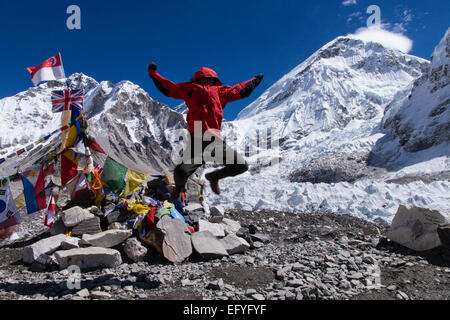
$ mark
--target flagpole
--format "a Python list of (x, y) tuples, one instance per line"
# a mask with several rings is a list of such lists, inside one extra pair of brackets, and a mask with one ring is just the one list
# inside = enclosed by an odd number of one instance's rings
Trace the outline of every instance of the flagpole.
[[(61, 67), (64, 75), (65, 77), (65, 73), (62, 61), (62, 57), (60, 52), (58, 52), (59, 58), (61, 62)], [(68, 84), (67, 78), (68, 79), (66, 76), (66, 86), (69, 87)]]

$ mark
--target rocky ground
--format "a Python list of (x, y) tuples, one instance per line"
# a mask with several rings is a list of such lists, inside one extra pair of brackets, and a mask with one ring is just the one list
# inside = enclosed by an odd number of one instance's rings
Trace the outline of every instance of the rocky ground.
[[(386, 226), (373, 224), (350, 216), (329, 214), (296, 214), (270, 211), (252, 212), (235, 210), (226, 213), (226, 217), (238, 221), (252, 232), (264, 233), (270, 237), (263, 242), (257, 241), (245, 254), (233, 255), (218, 260), (206, 261), (194, 254), (189, 261), (179, 265), (173, 265), (151, 251), (144, 262), (135, 263), (123, 256), (124, 263), (116, 268), (82, 271), (78, 289), (77, 274), (71, 274), (68, 270), (40, 272), (22, 262), (22, 254), (24, 247), (40, 239), (48, 236), (41, 227), (35, 226), (29, 238), (12, 244), (3, 244), (0, 248), (0, 300), (73, 300), (96, 299), (119, 300), (340, 300), (450, 300), (450, 251), (443, 246), (426, 252), (418, 253), (389, 241), (385, 238)], [(43, 224), (38, 218), (36, 224)]]

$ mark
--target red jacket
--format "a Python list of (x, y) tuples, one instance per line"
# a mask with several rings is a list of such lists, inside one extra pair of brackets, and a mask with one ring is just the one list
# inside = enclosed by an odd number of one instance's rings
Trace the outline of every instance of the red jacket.
[[(187, 120), (189, 133), (195, 133), (194, 122), (199, 121), (202, 125), (202, 133), (208, 130), (219, 136), (223, 117), (223, 110), (227, 103), (235, 101), (249, 96), (252, 92), (259, 84), (262, 79), (255, 77), (232, 87), (228, 86), (223, 86), (215, 71), (205, 67), (196, 72), (192, 82), (185, 82), (176, 84), (162, 77), (157, 71), (149, 70), (149, 74), (158, 89), (165, 95), (172, 98), (184, 100), (188, 109)], [(218, 81), (213, 85), (201, 85), (194, 82), (201, 78), (214, 78)]]

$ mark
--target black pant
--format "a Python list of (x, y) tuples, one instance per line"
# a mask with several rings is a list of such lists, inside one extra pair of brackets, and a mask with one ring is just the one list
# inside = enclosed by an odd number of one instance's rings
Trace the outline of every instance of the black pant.
[(174, 169), (174, 177), (175, 183), (178, 188), (185, 189), (185, 185), (189, 177), (200, 167), (206, 163), (214, 163), (223, 164), (224, 168), (215, 171), (209, 174), (210, 178), (219, 180), (228, 177), (236, 176), (245, 172), (248, 170), (248, 164), (242, 156), (233, 149), (226, 145), (224, 141), (216, 136), (212, 136), (211, 141), (206, 141), (200, 137), (195, 137), (191, 134), (183, 155), (183, 162)]

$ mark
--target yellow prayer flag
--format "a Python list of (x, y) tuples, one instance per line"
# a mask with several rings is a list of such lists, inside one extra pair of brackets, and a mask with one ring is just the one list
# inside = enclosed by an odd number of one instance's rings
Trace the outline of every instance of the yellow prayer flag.
[(22, 192), (19, 196), (14, 199), (15, 204), (17, 209), (19, 210), (24, 207), (25, 207), (26, 203), (24, 193)]
[(136, 213), (137, 214), (144, 214), (148, 213), (151, 208), (148, 206), (144, 204), (143, 204), (141, 200), (127, 200), (127, 207), (128, 211), (132, 211)]
[(68, 131), (67, 138), (65, 143), (65, 147), (68, 148), (74, 145), (75, 145), (78, 135), (78, 131), (76, 126), (71, 126)]
[[(62, 112), (61, 119), (61, 123), (62, 127), (64, 127), (70, 124), (71, 115), (71, 111), (69, 110), (65, 110)], [(61, 151), (65, 149), (66, 147), (66, 142), (69, 134), (69, 130), (65, 130), (63, 131), (62, 132), (62, 137), (61, 135), (62, 140)]]
[(150, 175), (146, 174), (130, 169), (128, 171), (128, 176), (127, 178), (125, 190), (123, 191), (122, 196), (125, 196), (129, 194), (138, 190), (140, 185), (145, 182), (145, 181), (149, 176)]

